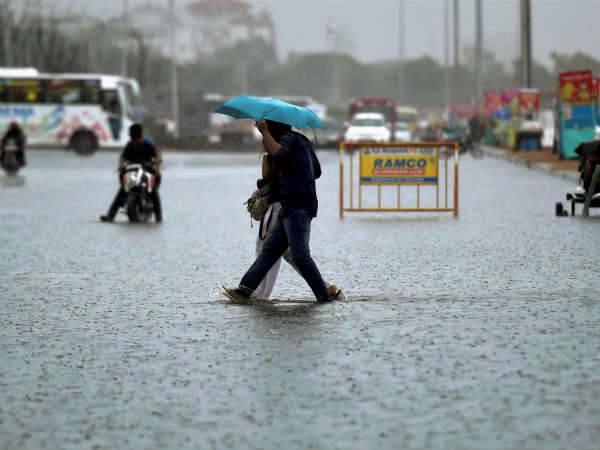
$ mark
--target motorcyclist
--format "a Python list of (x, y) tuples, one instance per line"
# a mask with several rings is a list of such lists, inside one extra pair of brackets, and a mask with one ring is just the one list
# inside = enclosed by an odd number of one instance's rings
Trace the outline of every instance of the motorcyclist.
[(470, 118), (468, 123), (469, 127), (469, 135), (473, 141), (479, 143), (483, 137), (484, 131), (484, 125), (479, 115), (475, 114)]
[(17, 161), (19, 162), (20, 166), (26, 166), (25, 149), (25, 144), (26, 140), (25, 135), (19, 125), (17, 121), (12, 121), (9, 126), (0, 143), (0, 161), (3, 162), (5, 153), (5, 147), (9, 141), (14, 140), (16, 145), (18, 149), (16, 152)]
[(119, 181), (121, 184), (120, 188), (107, 213), (99, 218), (104, 222), (112, 222), (118, 210), (126, 201), (127, 195), (122, 184), (122, 178), (123, 170), (127, 164), (134, 163), (153, 163), (149, 170), (155, 174), (156, 178), (154, 188), (152, 192), (152, 197), (154, 208), (154, 213), (156, 222), (162, 222), (162, 210), (158, 190), (161, 180), (161, 174), (159, 168), (162, 161), (162, 154), (149, 139), (143, 137), (142, 126), (136, 123), (129, 128), (129, 135), (131, 139), (126, 145), (119, 159)]

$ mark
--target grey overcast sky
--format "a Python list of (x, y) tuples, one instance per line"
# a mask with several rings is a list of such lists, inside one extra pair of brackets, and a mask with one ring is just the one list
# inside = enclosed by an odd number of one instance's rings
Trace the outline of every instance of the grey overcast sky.
[[(399, 45), (399, 0), (248, 0), (256, 13), (265, 8), (270, 12), (276, 24), (278, 54), (284, 59), (290, 52), (318, 52), (328, 50), (326, 28), (332, 24), (339, 29), (344, 29), (346, 47), (354, 57), (364, 62), (397, 58)], [(582, 51), (600, 59), (600, 0), (532, 0), (532, 41), (534, 58), (545, 64), (550, 64), (550, 51), (569, 52)], [(444, 0), (402, 0), (405, 4), (405, 54), (407, 58), (429, 55), (443, 61), (443, 24)], [(519, 19), (519, 0), (482, 0), (484, 47), (495, 52), (503, 62), (508, 62), (518, 55), (519, 41), (518, 23)], [(108, 14), (119, 15), (125, 0), (57, 0), (81, 10), (104, 15)], [(460, 0), (460, 47), (473, 45), (475, 31), (474, 0)], [(168, 6), (168, 0), (129, 0), (130, 8), (147, 4)], [(193, 0), (175, 0), (179, 12), (185, 14), (185, 6)], [(447, 0), (451, 13), (453, 0)], [(450, 59), (452, 62), (452, 45), (450, 45)]]

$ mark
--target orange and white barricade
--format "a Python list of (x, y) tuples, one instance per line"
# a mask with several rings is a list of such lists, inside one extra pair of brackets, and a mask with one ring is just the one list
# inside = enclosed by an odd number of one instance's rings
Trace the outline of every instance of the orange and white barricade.
[[(459, 173), (458, 142), (413, 142), (391, 143), (341, 142), (340, 147), (340, 191), (339, 214), (342, 219), (345, 212), (452, 212), (457, 218), (459, 207)], [(449, 174), (451, 162), (454, 170)], [(348, 165), (348, 173), (344, 172)], [(452, 199), (449, 203), (450, 191)]]

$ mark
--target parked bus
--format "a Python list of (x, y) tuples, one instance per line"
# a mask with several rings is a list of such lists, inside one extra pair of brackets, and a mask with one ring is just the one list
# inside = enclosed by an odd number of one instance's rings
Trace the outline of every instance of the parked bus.
[(132, 114), (132, 99), (140, 95), (140, 89), (136, 80), (116, 75), (90, 74), (62, 74), (39, 73), (35, 68), (0, 68), (0, 132), (3, 132), (12, 121), (17, 121), (24, 130), (29, 145), (70, 147), (80, 154), (91, 154), (98, 148), (123, 147), (128, 140), (128, 128), (133, 123)]

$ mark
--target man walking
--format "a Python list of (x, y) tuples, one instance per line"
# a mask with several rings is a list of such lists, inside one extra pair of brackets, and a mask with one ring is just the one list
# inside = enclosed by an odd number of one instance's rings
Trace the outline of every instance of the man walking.
[(238, 288), (233, 289), (225, 288), (225, 294), (235, 302), (242, 303), (247, 302), (251, 294), (259, 285), (269, 270), (279, 259), (288, 247), (295, 266), (310, 287), (319, 303), (325, 303), (336, 299), (336, 294), (330, 294), (310, 253), (309, 245), (311, 220), (317, 215), (318, 204), (315, 186), (315, 180), (321, 176), (321, 167), (309, 141), (305, 136), (291, 130), (289, 125), (269, 120), (261, 119), (257, 122), (257, 127), (262, 135), (265, 149), (279, 169), (279, 174), (281, 201), (281, 209), (264, 244), (262, 251), (241, 280)]

